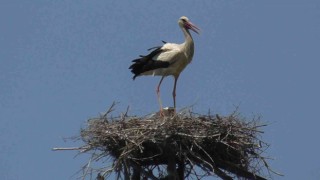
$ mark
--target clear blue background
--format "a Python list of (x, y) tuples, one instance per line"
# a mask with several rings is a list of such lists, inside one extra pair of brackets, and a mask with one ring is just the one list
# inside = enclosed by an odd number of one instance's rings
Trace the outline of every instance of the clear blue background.
[[(319, 107), (320, 101), (319, 67), (320, 53), (320, 1), (312, 0), (299, 1), (295, 0), (269, 1), (216, 0), (196, 1), (155, 1), (57, 0), (53, 1), (45, 0), (1, 0), (0, 5), (0, 180), (75, 179), (78, 175), (73, 176), (87, 160), (87, 156), (74, 157), (77, 153), (72, 151), (60, 152), (50, 151), (54, 147), (67, 147), (78, 146), (80, 142), (66, 141), (62, 138), (78, 135), (80, 128), (84, 126), (87, 119), (99, 115), (114, 101), (120, 102), (114, 115), (125, 110), (130, 105), (130, 115), (142, 115), (159, 110), (154, 91), (160, 77), (142, 77), (132, 81), (132, 75), (128, 69), (132, 59), (141, 54), (147, 53), (146, 49), (161, 44), (161, 40), (179, 43), (183, 42), (183, 36), (177, 24), (178, 18), (183, 15), (188, 16), (192, 22), (200, 27), (202, 31), (200, 36), (193, 33), (196, 49), (193, 61), (184, 71), (180, 77), (177, 89), (177, 104), (178, 108), (194, 105), (194, 110), (205, 114), (208, 110), (225, 115), (231, 112), (238, 106), (243, 115), (250, 118), (256, 115), (262, 115), (262, 120), (270, 125), (264, 129), (263, 139), (271, 144), (266, 154), (276, 159), (269, 162), (272, 168), (285, 174), (284, 178), (275, 176), (274, 179), (320, 179)], [(162, 88), (162, 99), (165, 106), (172, 106), (171, 94), (173, 81), (171, 77), (165, 79)]]

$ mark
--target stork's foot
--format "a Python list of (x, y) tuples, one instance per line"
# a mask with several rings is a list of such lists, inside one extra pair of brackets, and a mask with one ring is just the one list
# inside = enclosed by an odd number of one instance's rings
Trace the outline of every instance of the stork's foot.
[(165, 117), (165, 115), (163, 109), (161, 108), (159, 112), (159, 114), (161, 117)]

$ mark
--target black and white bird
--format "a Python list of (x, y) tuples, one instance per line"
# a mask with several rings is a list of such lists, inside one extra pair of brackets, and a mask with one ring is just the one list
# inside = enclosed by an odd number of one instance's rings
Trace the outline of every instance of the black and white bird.
[(194, 53), (194, 44), (193, 39), (189, 31), (191, 30), (198, 34), (200, 29), (190, 22), (188, 18), (184, 16), (178, 19), (178, 24), (184, 34), (185, 40), (182, 44), (168, 43), (163, 41), (164, 45), (148, 49), (151, 52), (147, 55), (143, 56), (141, 54), (139, 58), (132, 61), (133, 63), (129, 68), (134, 75), (133, 80), (137, 77), (143, 75), (162, 76), (162, 77), (156, 89), (158, 99), (160, 106), (160, 114), (162, 111), (162, 106), (160, 98), (160, 87), (164, 77), (172, 75), (174, 78), (174, 85), (172, 95), (173, 96), (174, 110), (176, 109), (176, 87), (178, 78), (180, 74), (185, 68), (192, 60)]

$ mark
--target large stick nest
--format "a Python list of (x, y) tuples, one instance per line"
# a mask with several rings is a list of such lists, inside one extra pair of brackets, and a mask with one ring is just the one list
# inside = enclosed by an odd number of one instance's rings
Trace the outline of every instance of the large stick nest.
[[(93, 160), (100, 160), (105, 157), (113, 161), (110, 169), (98, 169), (99, 177), (106, 176), (113, 172), (124, 179), (133, 178), (136, 171), (143, 177), (153, 179), (160, 179), (166, 177), (166, 172), (164, 169), (171, 161), (184, 166), (182, 179), (195, 177), (199, 179), (204, 176), (215, 175), (223, 179), (232, 179), (236, 177), (248, 179), (264, 179), (262, 173), (269, 168), (262, 154), (268, 146), (259, 139), (262, 132), (259, 118), (254, 118), (248, 121), (241, 117), (236, 111), (228, 116), (210, 115), (202, 115), (193, 113), (188, 110), (181, 111), (173, 116), (169, 116), (161, 117), (158, 113), (142, 117), (130, 116), (125, 113), (118, 117), (110, 117), (113, 105), (107, 113), (97, 118), (93, 118), (88, 120), (86, 128), (82, 129), (81, 133), (81, 137), (85, 144), (81, 149), (84, 152), (94, 152)], [(202, 173), (198, 173), (199, 169)]]

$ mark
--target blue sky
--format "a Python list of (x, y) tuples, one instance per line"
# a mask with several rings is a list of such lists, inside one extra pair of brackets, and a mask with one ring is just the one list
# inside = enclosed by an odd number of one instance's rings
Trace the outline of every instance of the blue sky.
[[(62, 138), (77, 135), (88, 118), (99, 115), (114, 101), (119, 102), (115, 115), (130, 106), (130, 115), (143, 115), (158, 110), (155, 89), (160, 77), (142, 77), (132, 81), (132, 75), (128, 69), (132, 59), (146, 53), (148, 48), (161, 44), (161, 40), (178, 43), (183, 42), (183, 36), (177, 24), (178, 17), (185, 15), (202, 30), (200, 35), (193, 34), (196, 49), (193, 61), (180, 76), (177, 88), (177, 108), (193, 105), (195, 111), (204, 113), (210, 110), (217, 113), (226, 115), (234, 110), (236, 106), (240, 106), (240, 112), (249, 118), (260, 114), (263, 121), (271, 124), (264, 129), (263, 139), (271, 144), (266, 154), (276, 159), (269, 163), (274, 169), (283, 173), (284, 177), (275, 177), (275, 179), (320, 179), (319, 153), (320, 149), (319, 138), (320, 64), (320, 1), (313, 0), (301, 1), (294, 0), (272, 1), (217, 0), (197, 1), (96, 1), (36, 0), (27, 1), (17, 0), (1, 0), (0, 5), (0, 170), (0, 179), (6, 180), (33, 179), (75, 179), (77, 175), (73, 176), (87, 160), (88, 156), (79, 156), (75, 158), (76, 152), (53, 152), (50, 148), (76, 146), (80, 142), (66, 141)], [(174, 80), (170, 77), (165, 79), (161, 90), (163, 105), (172, 106), (171, 92)]]

